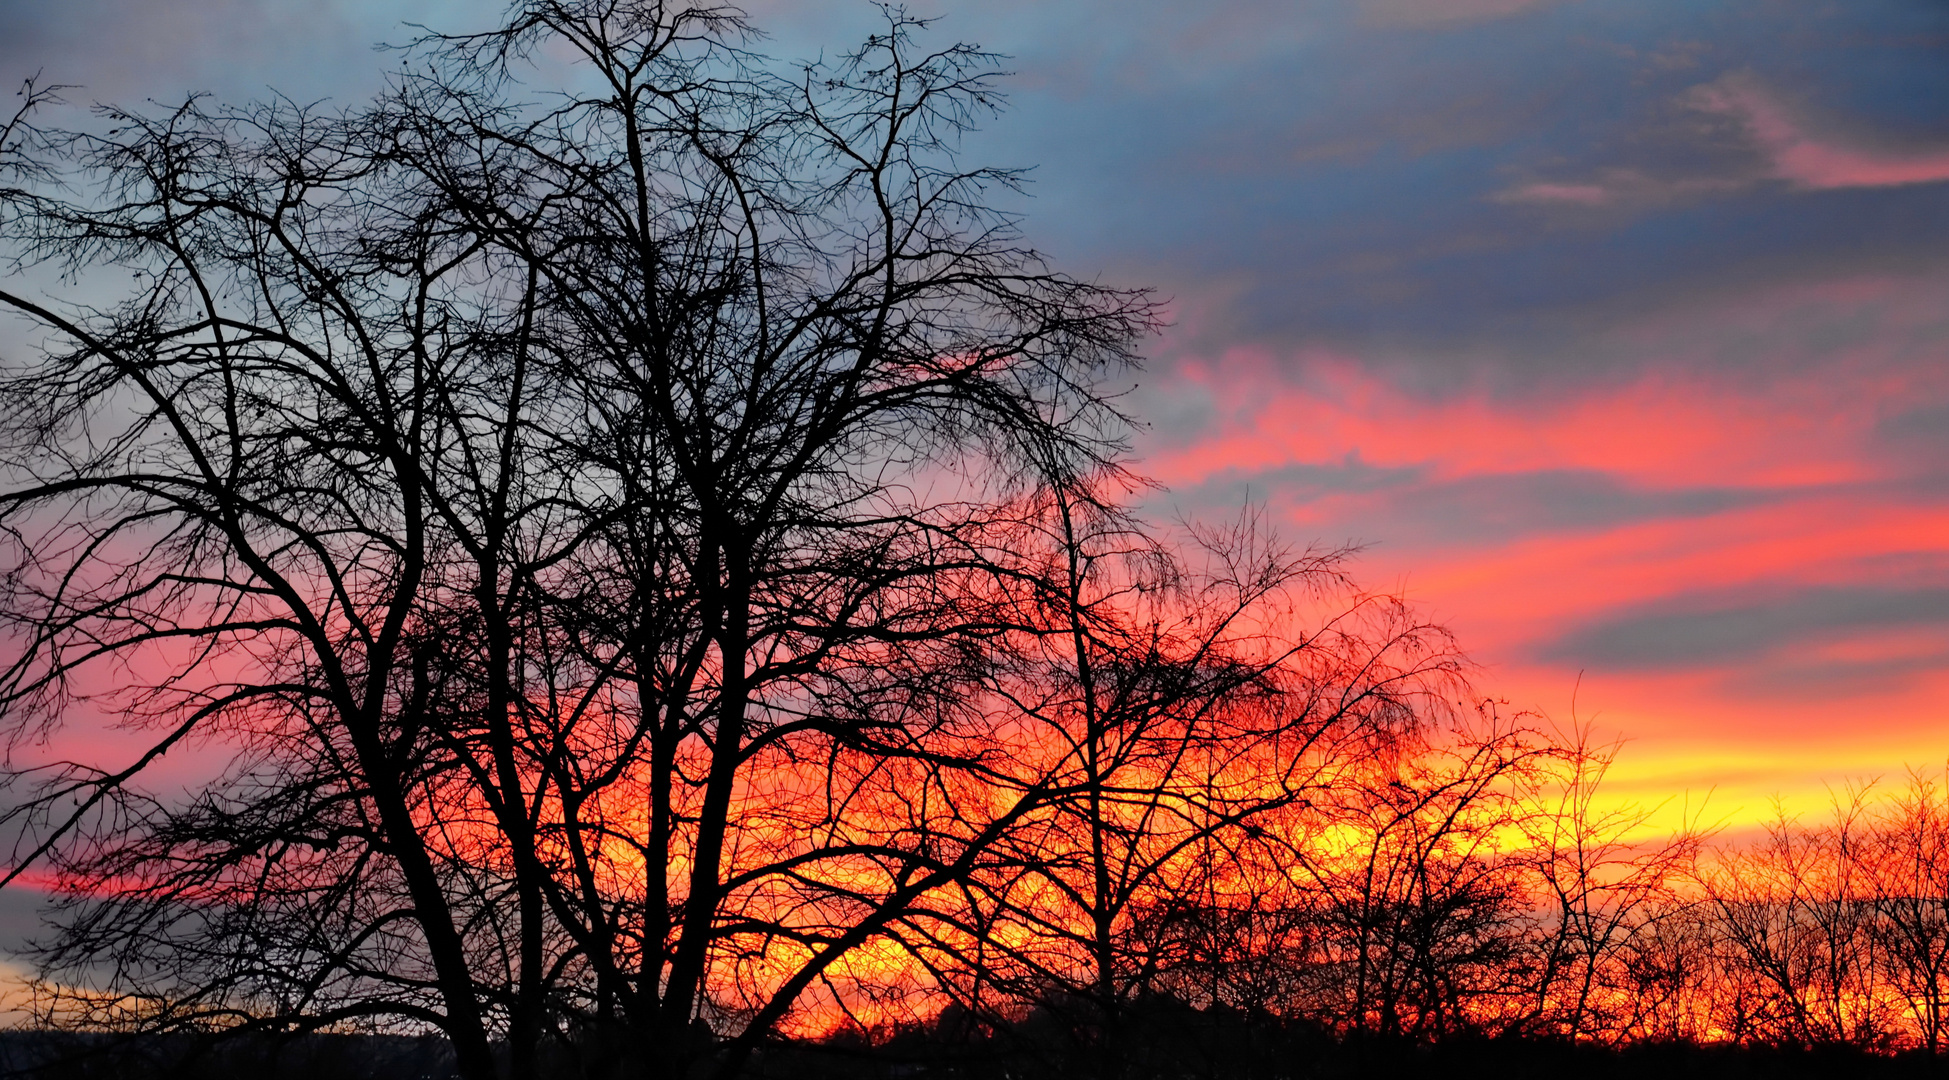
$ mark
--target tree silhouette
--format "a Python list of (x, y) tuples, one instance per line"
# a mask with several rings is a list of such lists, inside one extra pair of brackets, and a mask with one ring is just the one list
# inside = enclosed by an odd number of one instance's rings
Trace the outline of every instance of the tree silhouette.
[[(15, 868), (52, 867), (67, 917), (43, 957), (61, 1011), (97, 1023), (287, 1030), (402, 1021), (443, 1031), (464, 1075), (533, 1075), (555, 1054), (591, 1070), (685, 1074), (707, 1053), (726, 1072), (893, 921), (968, 873), (995, 840), (1049, 797), (1039, 786), (974, 810), (956, 795), (992, 752), (994, 735), (956, 702), (957, 674), (993, 627), (996, 583), (1017, 574), (995, 530), (1048, 472), (1116, 471), (1123, 421), (1107, 388), (1155, 321), (1150, 300), (1048, 272), (988, 198), (1016, 175), (956, 164), (955, 141), (995, 105), (992, 57), (965, 45), (924, 52), (904, 14), (840, 61), (785, 73), (747, 50), (751, 32), (732, 10), (538, 0), (491, 34), (423, 39), (382, 100), (339, 114), (290, 105), (101, 112), (106, 127), (71, 132), (21, 126), (3, 229), (17, 269), (46, 265), (116, 299), (97, 304), (0, 293), (48, 334), (41, 355), (8, 371), (4, 397), (7, 663), (0, 708), (15, 741), (49, 730), (90, 694), (151, 740), (131, 761), (86, 760), (20, 774)], [(144, 791), (143, 772), (175, 747), (201, 740), (236, 751), (224, 776), (179, 801)], [(525, 90), (529, 58), (566, 52), (578, 62), (559, 95)]]
[(944, 979), (972, 1005), (990, 984), (1065, 1012), (1100, 1076), (1121, 1076), (1128, 1007), (1181, 975), (1185, 921), (1244, 886), (1238, 873), (1269, 819), (1321, 799), (1347, 754), (1420, 725), (1457, 684), (1461, 663), (1448, 636), (1393, 599), (1354, 592), (1344, 574), (1345, 552), (1286, 549), (1249, 512), (1227, 529), (1196, 529), (1183, 543), (1163, 544), (1082, 483), (1051, 483), (1016, 548), (1028, 557), (1009, 633), (995, 639), (977, 694), (994, 712), (996, 729), (1020, 732), (1012, 769), (992, 781), (1008, 791), (1046, 791), (1041, 807), (1006, 835), (967, 886), (955, 942), (928, 940)]
[(1943, 1050), (1949, 1016), (1949, 809), (1942, 780), (1916, 771), (1907, 785), (1870, 825), (1870, 873), (1878, 917), (1874, 930), (1886, 976), (1904, 1002), (1916, 1029), (1917, 1042), (1932, 1055)]
[(1602, 782), (1617, 758), (1620, 743), (1598, 744), (1587, 726), (1556, 738), (1558, 757), (1533, 806), (1520, 816), (1533, 877), (1545, 909), (1531, 1025), (1549, 1034), (1569, 1038), (1617, 1038), (1653, 995), (1629, 973), (1629, 958), (1642, 957), (1640, 938), (1656, 933), (1658, 917), (1683, 905), (1679, 889), (1686, 869), (1695, 864), (1707, 832), (1691, 819), (1655, 843), (1643, 837), (1656, 807), (1600, 802)]

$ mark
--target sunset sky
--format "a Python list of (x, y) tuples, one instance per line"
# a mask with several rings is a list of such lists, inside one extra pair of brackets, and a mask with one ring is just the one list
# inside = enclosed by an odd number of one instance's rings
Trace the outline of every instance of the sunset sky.
[[(1247, 499), (1265, 503), (1292, 539), (1367, 543), (1356, 572), (1371, 588), (1403, 590), (1461, 635), (1488, 692), (1566, 723), (1574, 716), (1631, 740), (1615, 778), (1635, 797), (1705, 796), (1720, 814), (1749, 818), (1774, 794), (1811, 807), (1831, 785), (1949, 759), (1949, 4), (1939, 0), (1383, 0), (1194, 4), (1156, 0), (921, 0), (915, 11), (942, 13), (939, 37), (972, 40), (1009, 55), (1011, 110), (973, 141), (979, 160), (1035, 166), (1026, 230), (1061, 269), (1170, 296), (1173, 322), (1135, 396), (1144, 469), (1170, 486), (1158, 510), (1222, 516)], [(268, 91), (357, 102), (392, 60), (367, 46), (408, 36), (402, 18), (460, 30), (492, 25), (499, 4), (206, 0), (0, 0), (0, 76), (81, 84), (71, 100), (172, 101), (195, 89), (236, 101)], [(767, 1), (747, 8), (782, 56), (843, 48), (873, 25), (867, 3)]]

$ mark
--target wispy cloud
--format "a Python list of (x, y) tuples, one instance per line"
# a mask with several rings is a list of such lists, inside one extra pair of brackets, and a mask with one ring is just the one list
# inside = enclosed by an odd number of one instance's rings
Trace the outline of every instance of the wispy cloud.
[(1616, 202), (1617, 193), (1614, 188), (1598, 183), (1560, 183), (1539, 182), (1521, 185), (1499, 193), (1495, 197), (1498, 201), (1572, 204), (1584, 206), (1605, 206)]
[(1821, 136), (1810, 131), (1807, 120), (1797, 115), (1749, 74), (1736, 72), (1697, 89), (1692, 98), (1698, 108), (1735, 119), (1770, 163), (1772, 176), (1809, 189), (1900, 186), (1949, 180), (1949, 147), (1874, 147), (1846, 135)]
[(1533, 177), (1491, 193), (1490, 202), (1604, 210), (1642, 210), (1695, 202), (1701, 197), (1735, 193), (1780, 180), (1802, 190), (1896, 187), (1949, 181), (1949, 146), (1903, 145), (1868, 138), (1833, 121), (1819, 125), (1785, 102), (1750, 72), (1741, 69), (1689, 89), (1676, 98), (1679, 113), (1710, 118), (1707, 128), (1690, 136), (1695, 145), (1688, 169), (1610, 166), (1581, 175)]
[(1672, 178), (1657, 177), (1634, 169), (1611, 168), (1602, 170), (1589, 179), (1569, 182), (1538, 181), (1519, 184), (1494, 193), (1490, 197), (1493, 202), (1550, 205), (1590, 208), (1617, 208), (1634, 209), (1667, 205), (1704, 195), (1730, 191), (1746, 185), (1741, 180), (1723, 177), (1703, 176)]
[[(1613, 612), (1545, 644), (1544, 658), (1577, 666), (1595, 664), (1614, 669), (1659, 668), (1704, 668), (1817, 646), (1830, 651), (1866, 630), (1918, 627), (1949, 631), (1949, 587), (1889, 587), (1879, 583), (1808, 586), (1789, 581), (1726, 596), (1712, 590), (1663, 598), (1633, 609)], [(1923, 660), (1922, 671), (1942, 666), (1945, 635), (1937, 633), (1920, 657), (1910, 656), (1916, 641), (1872, 642), (1882, 647), (1822, 658), (1881, 670), (1894, 661)]]

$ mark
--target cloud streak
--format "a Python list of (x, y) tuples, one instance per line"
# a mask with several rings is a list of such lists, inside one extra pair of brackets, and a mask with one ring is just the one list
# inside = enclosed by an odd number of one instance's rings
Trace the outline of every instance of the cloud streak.
[[(1922, 627), (1936, 631), (1938, 651), (1924, 659), (1937, 666), (1949, 658), (1949, 586), (1920, 587), (1852, 586), (1795, 587), (1790, 585), (1728, 596), (1720, 593), (1682, 594), (1633, 611), (1610, 615), (1550, 643), (1543, 653), (1547, 661), (1569, 665), (1598, 665), (1621, 670), (1652, 668), (1712, 669), (1733, 661), (1752, 660), (1858, 638), (1859, 632)], [(1870, 649), (1853, 657), (1856, 662), (1879, 668), (1908, 658)]]
[(1806, 124), (1748, 73), (1736, 72), (1698, 89), (1694, 98), (1700, 108), (1732, 118), (1739, 123), (1770, 162), (1770, 175), (1809, 190), (1888, 187), (1949, 181), (1949, 148), (1933, 147), (1876, 148), (1843, 137), (1822, 139), (1809, 131)]

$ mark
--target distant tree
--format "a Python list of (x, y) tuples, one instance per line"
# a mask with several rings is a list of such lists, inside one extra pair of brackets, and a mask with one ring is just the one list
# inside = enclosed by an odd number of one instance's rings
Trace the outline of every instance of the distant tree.
[(1620, 1040), (1643, 1005), (1646, 987), (1627, 970), (1628, 958), (1646, 958), (1633, 939), (1659, 931), (1656, 922), (1664, 912), (1682, 906), (1681, 888), (1708, 832), (1691, 819), (1662, 836), (1647, 827), (1657, 808), (1605, 799), (1602, 785), (1622, 745), (1598, 743), (1587, 726), (1557, 735), (1555, 753), (1532, 804), (1517, 816), (1542, 915), (1530, 1026), (1539, 1032), (1574, 1039)]
[(1720, 952), (1709, 908), (1696, 898), (1683, 892), (1656, 905), (1617, 947), (1617, 988), (1625, 999), (1612, 1018), (1614, 1037), (1622, 1043), (1646, 1042), (1667, 1044), (1704, 1043), (1719, 1037), (1717, 1008), (1724, 985), (1718, 962)]
[[(991, 200), (1016, 174), (956, 163), (955, 141), (996, 104), (993, 57), (964, 45), (924, 51), (904, 14), (840, 61), (784, 72), (749, 51), (750, 30), (731, 8), (530, 0), (497, 32), (420, 41), (384, 98), (341, 114), (290, 105), (103, 112), (82, 132), (11, 124), (0, 231), (15, 270), (45, 268), (77, 284), (66, 302), (8, 283), (0, 300), (45, 332), (40, 352), (9, 362), (0, 391), (0, 612), (8, 638), (0, 714), (16, 747), (94, 703), (150, 739), (130, 760), (87, 759), (16, 774), (14, 875), (43, 865), (59, 887), (65, 920), (41, 958), (63, 1016), (125, 1026), (292, 1030), (403, 1023), (444, 1032), (465, 1077), (532, 1076), (564, 1055), (587, 1071), (686, 1075), (706, 1059), (726, 1072), (860, 956), (1056, 796), (1041, 782), (982, 799), (996, 734), (961, 695), (1019, 567), (1002, 535), (1047, 476), (1116, 472), (1123, 427), (1112, 382), (1155, 321), (1151, 300), (1049, 272)], [(182, 800), (143, 787), (153, 762), (192, 742), (235, 751), (224, 774)], [(561, 93), (528, 93), (517, 75), (572, 57)]]
[(1317, 947), (1311, 967), (1308, 1012), (1336, 1031), (1429, 1042), (1460, 1033), (1501, 1031), (1517, 1025), (1523, 1000), (1536, 984), (1535, 918), (1519, 841), (1523, 815), (1550, 763), (1554, 748), (1533, 729), (1498, 714), (1493, 703), (1484, 703), (1476, 717), (1397, 740), (1342, 774), (1323, 813), (1289, 840), (1294, 870), (1312, 895)]
[(1884, 977), (1904, 1001), (1919, 1045), (1932, 1055), (1943, 1051), (1949, 1032), (1949, 798), (1942, 781), (1923, 772), (1913, 772), (1906, 787), (1892, 797), (1871, 822), (1868, 855), (1877, 916), (1875, 926)]
[(1880, 979), (1879, 943), (1875, 934), (1876, 902), (1864, 845), (1868, 843), (1868, 790), (1860, 787), (1835, 798), (1832, 821), (1817, 827), (1805, 827), (1779, 807), (1758, 841), (1717, 854), (1700, 875), (1699, 886), (1708, 904), (1720, 953), (1718, 974), (1721, 992), (1729, 994), (1720, 1026), (1741, 1040), (1797, 1046), (1846, 1044), (1884, 1049), (1895, 1037), (1895, 1018)]
[(1325, 796), (1324, 787), (1349, 749), (1422, 725), (1456, 687), (1461, 664), (1450, 637), (1393, 597), (1359, 595), (1345, 578), (1343, 551), (1288, 550), (1250, 513), (1227, 529), (1194, 529), (1189, 542), (1165, 545), (1100, 497), (1100, 484), (1051, 482), (1023, 523), (1024, 568), (1010, 607), (1010, 632), (994, 639), (977, 693), (997, 730), (1015, 732), (1017, 741), (990, 781), (1003, 792), (1045, 791), (1041, 806), (997, 845), (985, 871), (969, 879), (959, 941), (929, 941), (947, 980), (969, 997), (989, 983), (1066, 1011), (1103, 1077), (1121, 1075), (1130, 1005), (1183, 980), (1182, 932), (1224, 897), (1243, 892), (1246, 854), (1271, 817)]

